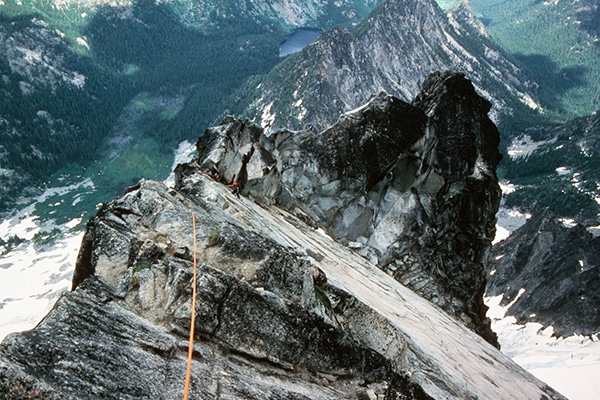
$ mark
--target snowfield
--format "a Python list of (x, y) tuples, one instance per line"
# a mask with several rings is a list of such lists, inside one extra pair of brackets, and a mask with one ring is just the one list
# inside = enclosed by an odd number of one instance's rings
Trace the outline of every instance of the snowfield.
[(515, 317), (506, 317), (505, 314), (510, 304), (504, 307), (500, 306), (503, 295), (485, 298), (486, 305), (490, 308), (487, 315), (492, 319), (492, 328), (498, 335), (503, 352), (528, 371), (567, 397), (571, 400), (587, 400), (600, 399), (600, 341), (598, 335), (594, 335), (590, 338), (577, 335), (565, 338), (552, 337), (553, 330), (551, 326), (544, 329), (540, 323), (528, 323), (524, 325), (517, 325)]

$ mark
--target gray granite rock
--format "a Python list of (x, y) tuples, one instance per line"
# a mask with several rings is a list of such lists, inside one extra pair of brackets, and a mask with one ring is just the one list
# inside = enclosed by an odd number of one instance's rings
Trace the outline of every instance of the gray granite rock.
[(500, 193), (495, 170), (500, 158), (498, 151), (499, 137), (497, 130), (487, 115), (491, 105), (475, 93), (474, 86), (460, 74), (445, 72), (430, 75), (412, 105), (382, 93), (361, 108), (341, 116), (338, 123), (323, 132), (278, 130), (268, 136), (253, 124), (227, 118), (220, 126), (208, 129), (198, 142), (197, 166), (179, 167), (178, 177), (182, 190), (194, 193), (193, 181), (189, 185), (187, 176), (215, 164), (227, 182), (237, 181), (243, 188), (243, 193), (264, 204), (277, 204), (312, 225), (321, 227), (345, 243), (362, 243), (358, 251), (404, 284), (433, 302), (493, 343), (497, 341), (485, 315), (487, 309), (482, 301), (485, 285), (484, 261), (495, 233), (495, 215), (498, 209)]

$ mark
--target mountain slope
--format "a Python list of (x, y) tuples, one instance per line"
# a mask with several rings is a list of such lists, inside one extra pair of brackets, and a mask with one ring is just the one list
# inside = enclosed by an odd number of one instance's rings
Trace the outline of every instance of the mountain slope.
[(510, 305), (506, 313), (517, 318), (518, 323), (539, 322), (545, 327), (552, 326), (555, 335), (565, 337), (575, 335), (592, 335), (600, 332), (600, 284), (598, 277), (600, 266), (599, 252), (600, 238), (595, 238), (580, 225), (570, 228), (563, 227), (554, 214), (547, 212), (537, 213), (522, 227), (513, 233), (509, 238), (495, 246), (490, 254), (489, 268), (493, 273), (488, 280), (486, 294), (493, 297), (503, 293), (502, 305)]
[(327, 28), (357, 20), (366, 15), (381, 0), (342, 0), (334, 2), (326, 2), (315, 0), (275, 0), (213, 1), (193, 2), (186, 0), (168, 0), (174, 9), (183, 16), (184, 22), (207, 27), (230, 23), (242, 17), (270, 23), (278, 26), (287, 31), (299, 27), (314, 27)]
[(540, 98), (562, 112), (562, 121), (578, 116), (589, 115), (600, 108), (600, 67), (597, 61), (600, 57), (600, 9), (596, 0), (525, 1), (513, 0), (498, 1), (484, 0), (469, 0), (469, 3), (477, 16), (484, 22), (486, 31), (508, 52), (516, 55), (531, 72), (533, 77), (540, 85)]
[(5, 202), (21, 191), (24, 183), (31, 183), (47, 178), (49, 174), (68, 163), (84, 162), (99, 145), (110, 129), (109, 121), (113, 120), (126, 102), (120, 80), (112, 78), (91, 63), (72, 53), (63, 35), (38, 18), (30, 17), (2, 18), (0, 25), (0, 90), (3, 102), (0, 112), (0, 168), (3, 172), (0, 177), (0, 210)]
[(263, 126), (277, 127), (282, 126), (301, 127), (310, 122), (320, 130), (333, 123), (339, 113), (355, 108), (381, 89), (404, 99), (411, 99), (417, 94), (419, 85), (431, 71), (451, 69), (464, 72), (483, 95), (493, 102), (494, 120), (528, 109), (538, 107), (530, 94), (535, 91), (535, 85), (524, 78), (523, 72), (506, 58), (476, 27), (464, 7), (447, 17), (434, 2), (423, 0), (388, 0), (380, 5), (352, 32), (346, 29), (336, 29), (325, 33), (315, 42), (298, 54), (292, 55), (263, 78), (251, 81), (238, 97), (242, 106), (233, 110), (255, 118)]
[[(60, 2), (5, 0), (0, 7), (0, 88), (5, 103), (0, 112), (0, 211), (5, 211), (25, 187), (38, 186), (49, 178), (77, 179), (74, 175), (87, 174), (108, 197), (96, 196), (94, 204), (109, 199), (142, 176), (161, 178), (170, 172), (163, 166), (172, 163), (172, 148), (184, 138), (194, 138), (220, 114), (224, 100), (251, 75), (264, 74), (279, 61), (279, 45), (285, 35), (299, 25), (310, 24), (323, 29), (337, 23), (347, 23), (367, 13), (374, 1), (342, 1), (333, 6), (317, 1), (298, 1), (192, 2), (183, 0), (160, 2), (148, 0), (128, 1), (64, 1)], [(159, 163), (149, 167), (150, 175), (144, 175), (144, 169), (123, 162), (124, 156), (143, 160), (145, 152), (158, 154)], [(110, 166), (115, 160), (124, 167), (123, 175), (110, 173)], [(299, 9), (307, 9), (300, 19), (297, 14)], [(257, 13), (265, 8), (273, 12)]]
[(536, 208), (549, 208), (560, 217), (573, 218), (586, 226), (598, 225), (600, 210), (600, 165), (598, 161), (600, 146), (598, 139), (600, 132), (600, 116), (596, 114), (589, 117), (577, 119), (558, 126), (539, 126), (524, 130), (521, 135), (513, 139), (508, 149), (511, 160), (503, 165), (504, 177), (514, 183), (516, 190), (506, 196), (507, 207), (517, 207), (524, 211), (532, 211)]
[[(8, 336), (0, 347), (0, 394), (8, 400), (37, 396), (54, 399), (72, 396), (83, 399), (177, 398), (182, 395), (191, 304), (192, 256), (196, 254), (199, 267), (191, 393), (197, 399), (374, 399), (380, 397), (412, 400), (486, 398), (502, 400), (548, 399), (563, 400), (562, 396), (526, 372), (462, 324), (404, 286), (356, 252), (326, 234), (327, 226), (316, 228), (301, 210), (286, 211), (273, 204), (259, 204), (244, 195), (239, 197), (201, 171), (204, 160), (219, 160), (226, 180), (231, 174), (247, 185), (244, 190), (280, 187), (280, 191), (262, 192), (264, 201), (271, 195), (301, 207), (304, 200), (310, 199), (308, 167), (292, 187), (287, 179), (302, 169), (290, 162), (306, 153), (295, 145), (343, 140), (338, 149), (349, 149), (354, 140), (371, 141), (367, 149), (394, 143), (403, 154), (400, 168), (412, 168), (411, 151), (422, 150), (416, 181), (408, 183), (380, 176), (377, 159), (366, 166), (350, 165), (355, 155), (341, 151), (329, 161), (318, 160), (324, 178), (353, 176), (357, 190), (368, 176), (376, 185), (389, 184), (389, 200), (408, 205), (418, 196), (427, 214), (416, 208), (404, 210), (404, 227), (429, 231), (440, 217), (449, 229), (459, 232), (439, 236), (439, 255), (477, 225), (482, 245), (489, 247), (491, 238), (484, 238), (492, 215), (479, 208), (480, 200), (465, 193), (496, 180), (493, 171), (484, 167), (496, 157), (497, 134), (482, 124), (490, 105), (465, 88), (463, 78), (457, 74), (438, 75), (428, 81), (418, 103), (432, 114), (388, 96), (363, 107), (321, 135), (296, 135), (289, 131), (267, 137), (261, 128), (230, 118), (204, 135), (198, 143), (199, 158), (177, 168), (174, 189), (154, 181), (142, 181), (121, 197), (104, 206), (89, 223), (76, 266), (72, 292), (62, 298), (42, 323), (31, 331)], [(443, 169), (452, 174), (452, 193), (446, 193), (435, 174)], [(460, 207), (438, 207), (426, 198), (439, 190), (446, 203), (460, 202)], [(480, 275), (480, 265), (464, 260), (462, 275)], [(462, 114), (443, 112), (454, 97)], [(413, 257), (427, 259), (429, 249), (414, 247)], [(450, 135), (441, 128), (463, 126), (462, 135)], [(460, 283), (460, 275), (449, 275), (439, 284)], [(387, 232), (410, 238), (412, 232), (392, 229)], [(348, 218), (357, 203), (341, 211)], [(343, 193), (329, 200), (345, 203)], [(445, 140), (436, 140), (433, 130), (438, 129)], [(464, 147), (464, 154), (446, 149)], [(326, 193), (313, 192), (313, 200)], [(481, 119), (466, 125), (477, 114)], [(476, 215), (464, 215), (470, 208)]]

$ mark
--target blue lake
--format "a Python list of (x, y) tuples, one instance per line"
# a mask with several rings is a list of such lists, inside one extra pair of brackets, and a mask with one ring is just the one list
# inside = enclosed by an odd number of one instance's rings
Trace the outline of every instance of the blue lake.
[(318, 36), (321, 32), (321, 30), (312, 28), (299, 28), (287, 37), (285, 41), (281, 44), (280, 49), (280, 57), (283, 57), (301, 50), (306, 46), (314, 41)]

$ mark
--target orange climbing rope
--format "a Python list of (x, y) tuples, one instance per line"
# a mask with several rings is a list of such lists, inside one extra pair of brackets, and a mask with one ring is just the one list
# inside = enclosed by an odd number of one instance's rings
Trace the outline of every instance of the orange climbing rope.
[(188, 400), (189, 390), (189, 386), (191, 370), (191, 363), (193, 351), (193, 343), (195, 324), (195, 317), (196, 295), (196, 236), (195, 219), (195, 215), (192, 211), (193, 239), (193, 274), (192, 307), (191, 319), (190, 334), (187, 365), (185, 384), (184, 395), (184, 400)]

